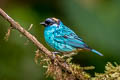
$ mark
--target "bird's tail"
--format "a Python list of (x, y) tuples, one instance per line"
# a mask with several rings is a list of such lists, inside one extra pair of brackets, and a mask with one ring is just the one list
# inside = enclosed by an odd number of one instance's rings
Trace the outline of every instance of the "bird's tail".
[(94, 49), (91, 49), (91, 51), (101, 56), (102, 56), (104, 55)]

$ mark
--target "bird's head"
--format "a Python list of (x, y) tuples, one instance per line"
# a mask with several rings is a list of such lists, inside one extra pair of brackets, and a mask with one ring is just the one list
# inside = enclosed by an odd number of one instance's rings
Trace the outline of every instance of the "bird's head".
[(47, 18), (45, 21), (40, 23), (40, 24), (46, 26), (44, 27), (55, 25), (53, 24), (59, 25), (60, 24), (60, 20), (56, 18)]

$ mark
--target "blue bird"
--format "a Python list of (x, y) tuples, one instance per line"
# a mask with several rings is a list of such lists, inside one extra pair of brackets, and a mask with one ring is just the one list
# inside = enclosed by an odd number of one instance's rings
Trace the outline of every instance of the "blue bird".
[(60, 52), (67, 53), (73, 52), (86, 51), (91, 51), (101, 56), (102, 56), (104, 55), (94, 49), (90, 48), (83, 40), (83, 39), (79, 37), (69, 28), (62, 23), (63, 22), (58, 19), (54, 18), (47, 18), (45, 21), (40, 23), (41, 24), (45, 26), (44, 35), (45, 39), (48, 44), (49, 45), (54, 49)]

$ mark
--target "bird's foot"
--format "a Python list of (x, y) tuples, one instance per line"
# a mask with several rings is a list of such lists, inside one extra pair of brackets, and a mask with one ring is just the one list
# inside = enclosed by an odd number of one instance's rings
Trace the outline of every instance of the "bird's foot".
[(57, 54), (61, 52), (52, 52), (53, 54)]
[(60, 53), (58, 52), (52, 52), (53, 56), (54, 59), (56, 56), (56, 54)]

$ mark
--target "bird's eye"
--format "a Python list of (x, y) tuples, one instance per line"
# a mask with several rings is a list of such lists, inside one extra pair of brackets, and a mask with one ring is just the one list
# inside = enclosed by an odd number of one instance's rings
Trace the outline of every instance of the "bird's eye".
[(55, 23), (55, 21), (49, 18), (45, 20), (45, 24), (47, 25), (51, 25)]
[(45, 23), (48, 25), (52, 25), (53, 23), (54, 22), (50, 20), (46, 20)]
[(46, 24), (50, 24), (52, 22), (49, 21), (45, 21)]

